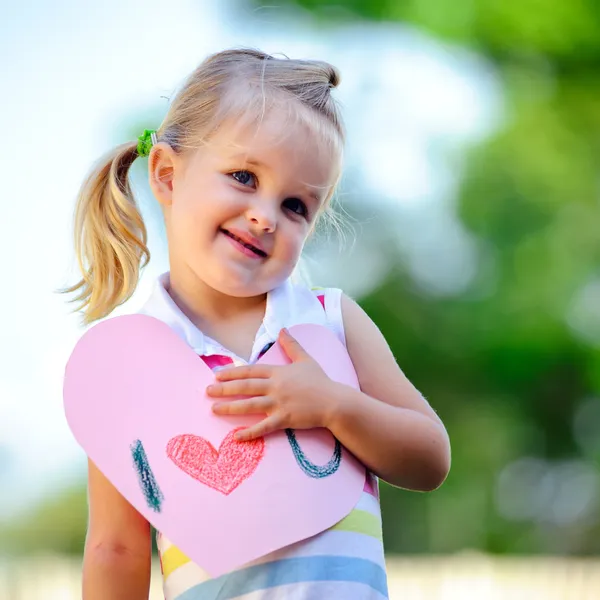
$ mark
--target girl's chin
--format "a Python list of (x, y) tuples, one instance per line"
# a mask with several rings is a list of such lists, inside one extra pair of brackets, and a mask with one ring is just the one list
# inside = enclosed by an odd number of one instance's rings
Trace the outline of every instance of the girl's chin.
[(267, 293), (270, 289), (267, 282), (264, 283), (256, 278), (250, 280), (246, 280), (229, 276), (215, 281), (211, 287), (227, 296), (243, 298), (255, 297)]
[(287, 277), (282, 279), (270, 280), (259, 280), (255, 279), (251, 281), (243, 282), (232, 282), (230, 278), (225, 285), (224, 281), (222, 286), (218, 286), (221, 292), (230, 296), (244, 298), (257, 297), (266, 294), (282, 285), (287, 278)]
[(211, 274), (206, 273), (205, 281), (212, 288), (224, 294), (239, 297), (250, 297), (262, 295), (282, 285), (291, 275), (294, 269), (287, 264), (282, 269), (273, 269), (273, 265), (268, 265), (272, 268), (266, 270), (264, 263), (259, 269), (247, 269), (246, 266), (237, 262), (224, 261), (220, 263), (211, 265)]

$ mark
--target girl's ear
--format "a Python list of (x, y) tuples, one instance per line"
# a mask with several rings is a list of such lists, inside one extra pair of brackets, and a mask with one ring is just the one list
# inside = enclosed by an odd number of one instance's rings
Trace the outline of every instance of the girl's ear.
[(176, 168), (179, 164), (179, 158), (175, 151), (167, 144), (163, 142), (158, 142), (152, 149), (149, 156), (148, 168), (149, 172), (149, 181), (152, 192), (160, 204), (164, 207), (170, 206), (172, 202), (174, 177)]

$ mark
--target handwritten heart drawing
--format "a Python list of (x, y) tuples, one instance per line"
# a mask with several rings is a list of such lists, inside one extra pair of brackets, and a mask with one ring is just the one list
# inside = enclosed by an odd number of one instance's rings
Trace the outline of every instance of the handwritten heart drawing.
[[(127, 315), (106, 320), (90, 328), (77, 343), (66, 367), (64, 382), (64, 404), (67, 421), (77, 442), (118, 491), (156, 528), (213, 577), (221, 575), (269, 553), (315, 535), (335, 525), (356, 506), (365, 484), (365, 467), (344, 448), (337, 445), (329, 430), (294, 430), (292, 447), (284, 430), (269, 435), (249, 453), (248, 463), (236, 462), (234, 449), (228, 445), (232, 430), (259, 422), (264, 416), (216, 416), (211, 409), (213, 400), (204, 393), (207, 386), (215, 381), (213, 372), (166, 323), (145, 315)], [(289, 330), (332, 379), (358, 388), (357, 378), (347, 351), (331, 330), (317, 324), (295, 325)], [(290, 362), (277, 343), (258, 362), (282, 366)]]
[(265, 443), (264, 438), (258, 438), (249, 442), (241, 443), (235, 440), (236, 429), (231, 431), (223, 440), (218, 450), (208, 441), (198, 435), (179, 435), (170, 440), (167, 446), (167, 453), (170, 459), (183, 471), (200, 482), (228, 496), (234, 490), (255, 471), (264, 454)]

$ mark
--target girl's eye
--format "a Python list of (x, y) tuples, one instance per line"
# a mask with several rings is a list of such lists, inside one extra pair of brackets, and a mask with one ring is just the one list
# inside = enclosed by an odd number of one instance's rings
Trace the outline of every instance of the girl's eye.
[(298, 215), (302, 216), (306, 218), (308, 215), (308, 210), (304, 202), (297, 198), (287, 198), (283, 203), (284, 208)]
[(252, 186), (256, 186), (256, 178), (254, 174), (246, 170), (242, 170), (231, 173), (231, 177), (232, 177), (241, 184), (247, 186), (251, 185)]

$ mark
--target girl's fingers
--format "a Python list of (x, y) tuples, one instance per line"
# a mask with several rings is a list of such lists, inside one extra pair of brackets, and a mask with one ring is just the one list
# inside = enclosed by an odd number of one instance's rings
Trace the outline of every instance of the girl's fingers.
[(292, 362), (296, 362), (312, 358), (310, 356), (297, 340), (290, 334), (288, 330), (284, 328), (280, 331), (279, 338), (279, 343), (287, 356)]
[(228, 367), (218, 371), (215, 376), (218, 381), (228, 381), (242, 379), (265, 379), (271, 377), (273, 371), (273, 367), (269, 365), (255, 364), (236, 367)]
[(239, 379), (235, 380), (222, 382), (217, 382), (207, 387), (207, 394), (212, 397), (235, 396), (263, 396), (268, 392), (269, 383), (267, 379)]
[(239, 431), (235, 434), (238, 441), (248, 441), (265, 436), (278, 430), (283, 428), (278, 417), (275, 415), (271, 415), (255, 425)]
[(272, 401), (266, 396), (256, 398), (252, 398), (241, 400), (215, 403), (212, 408), (213, 412), (220, 415), (234, 415), (257, 414), (267, 414), (272, 405)]

